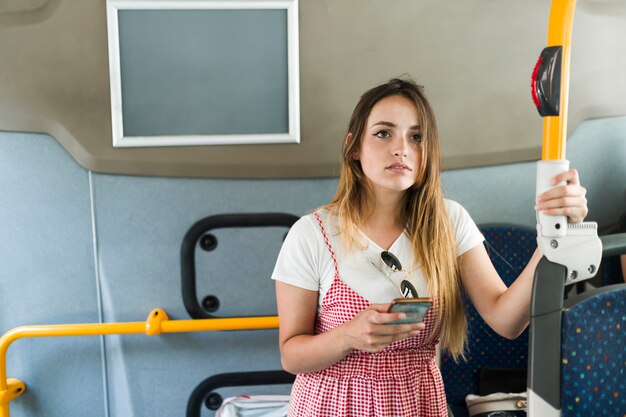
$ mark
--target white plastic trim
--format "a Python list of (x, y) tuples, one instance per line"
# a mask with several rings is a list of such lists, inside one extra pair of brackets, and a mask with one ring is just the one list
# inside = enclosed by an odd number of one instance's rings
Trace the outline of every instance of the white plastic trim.
[[(563, 183), (555, 185), (550, 184), (551, 179), (556, 175), (569, 169), (569, 161), (565, 160), (543, 160), (537, 162), (536, 196), (556, 186), (566, 185)], [(566, 235), (567, 229), (567, 220), (566, 216), (549, 216), (537, 211), (537, 219), (538, 225), (541, 225), (541, 235), (547, 237), (561, 237)]]
[(527, 417), (561, 417), (561, 409), (556, 409), (553, 407), (541, 397), (530, 389), (528, 389), (528, 400)]

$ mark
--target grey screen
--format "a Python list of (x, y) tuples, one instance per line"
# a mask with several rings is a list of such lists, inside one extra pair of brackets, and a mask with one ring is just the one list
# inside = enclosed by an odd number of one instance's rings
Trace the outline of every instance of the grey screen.
[(120, 62), (124, 136), (203, 135), (289, 133), (287, 10), (205, 10), (120, 10), (118, 15), (120, 47)]

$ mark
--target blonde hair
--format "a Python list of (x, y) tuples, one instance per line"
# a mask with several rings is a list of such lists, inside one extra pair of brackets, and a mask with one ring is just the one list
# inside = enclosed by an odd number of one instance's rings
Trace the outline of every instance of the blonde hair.
[(365, 92), (354, 109), (348, 128), (351, 139), (344, 142), (339, 183), (335, 196), (324, 208), (338, 217), (342, 234), (348, 247), (354, 243), (358, 228), (362, 226), (373, 210), (373, 190), (359, 163), (353, 156), (358, 155), (367, 120), (374, 105), (384, 98), (395, 95), (405, 97), (414, 103), (419, 114), (424, 147), (415, 182), (406, 192), (396, 214), (396, 224), (406, 225), (407, 234), (411, 240), (414, 257), (425, 273), (429, 290), (433, 297), (433, 307), (436, 314), (436, 329), (441, 331), (440, 344), (456, 359), (463, 357), (465, 343), (467, 335), (467, 325), (462, 298), (462, 286), (458, 269), (454, 231), (448, 217), (444, 202), (440, 179), (440, 156), (438, 132), (434, 114), (423, 92), (423, 88), (410, 79), (393, 79), (388, 82)]

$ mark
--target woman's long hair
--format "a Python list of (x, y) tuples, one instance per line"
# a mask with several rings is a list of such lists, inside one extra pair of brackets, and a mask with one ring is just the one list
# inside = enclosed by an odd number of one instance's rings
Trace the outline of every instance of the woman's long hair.
[(360, 161), (354, 158), (359, 152), (367, 120), (374, 105), (384, 98), (391, 96), (402, 96), (413, 102), (418, 111), (423, 141), (420, 146), (424, 146), (417, 172), (415, 183), (406, 192), (396, 214), (396, 224), (406, 225), (406, 232), (411, 240), (414, 257), (424, 271), (430, 292), (433, 296), (433, 307), (436, 314), (436, 328), (441, 330), (441, 345), (455, 358), (463, 357), (467, 326), (462, 299), (454, 231), (448, 217), (444, 203), (440, 180), (440, 150), (438, 132), (434, 114), (423, 92), (423, 88), (410, 79), (393, 79), (388, 82), (365, 92), (354, 109), (348, 128), (351, 139), (344, 142), (342, 164), (338, 188), (334, 198), (324, 207), (339, 218), (341, 232), (348, 246), (354, 244), (358, 230), (372, 213), (374, 200), (371, 186), (362, 169)]

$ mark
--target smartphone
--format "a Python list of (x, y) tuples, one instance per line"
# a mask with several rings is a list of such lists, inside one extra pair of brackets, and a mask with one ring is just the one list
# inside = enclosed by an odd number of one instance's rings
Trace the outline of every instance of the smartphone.
[(406, 316), (406, 319), (387, 323), (385, 324), (392, 324), (415, 323), (421, 322), (432, 305), (432, 298), (399, 298), (392, 301), (388, 310), (389, 313), (405, 312)]

